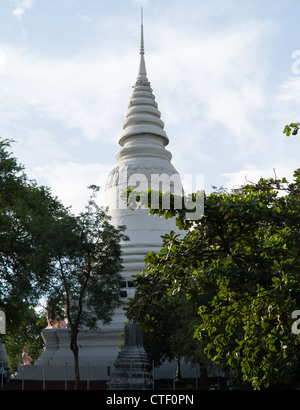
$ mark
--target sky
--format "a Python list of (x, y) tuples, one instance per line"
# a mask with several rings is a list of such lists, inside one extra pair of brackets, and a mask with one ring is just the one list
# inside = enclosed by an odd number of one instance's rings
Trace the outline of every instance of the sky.
[(210, 192), (216, 187), (234, 188), (250, 181), (256, 182), (260, 177), (286, 177), (291, 180), (294, 170), (299, 167), (300, 139), (296, 137), (287, 138), (282, 132), (286, 124), (300, 121), (300, 0), (61, 0), (0, 0), (0, 137), (15, 140), (11, 147), (13, 154), (24, 167), (28, 176), (39, 184), (49, 187), (58, 198), (76, 214), (82, 211), (89, 195), (88, 186), (94, 184), (101, 186), (100, 196), (103, 197), (106, 177), (116, 163), (115, 156), (133, 86), (138, 73), (140, 36), (140, 7), (144, 8), (145, 54), (148, 75), (170, 142), (167, 148), (173, 155), (172, 163), (184, 179), (188, 175), (204, 175), (205, 191)]

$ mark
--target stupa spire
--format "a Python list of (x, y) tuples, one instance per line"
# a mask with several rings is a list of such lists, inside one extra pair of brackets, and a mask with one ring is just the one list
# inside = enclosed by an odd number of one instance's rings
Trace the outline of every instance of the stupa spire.
[[(123, 148), (128, 138), (133, 136), (138, 137), (147, 134), (162, 138), (163, 144), (164, 146), (168, 145), (169, 140), (164, 129), (164, 123), (161, 119), (161, 114), (158, 108), (149, 79), (148, 81), (144, 54), (145, 56), (144, 35), (144, 27), (143, 8), (141, 11), (141, 28), (140, 51), (140, 60), (138, 76), (135, 84), (133, 87), (133, 91), (128, 108), (126, 116), (126, 120), (123, 125), (123, 131), (119, 143)], [(171, 155), (168, 153), (164, 152), (164, 155)], [(120, 152), (124, 154), (124, 150)]]
[(145, 54), (144, 47), (144, 34), (143, 17), (143, 8), (141, 8), (141, 43), (140, 54)]
[(145, 60), (144, 56), (145, 54), (144, 39), (144, 35), (143, 12), (143, 8), (141, 8), (141, 36), (140, 55), (140, 63), (138, 77), (138, 81), (144, 82), (146, 81), (148, 82), (147, 78), (147, 74)]

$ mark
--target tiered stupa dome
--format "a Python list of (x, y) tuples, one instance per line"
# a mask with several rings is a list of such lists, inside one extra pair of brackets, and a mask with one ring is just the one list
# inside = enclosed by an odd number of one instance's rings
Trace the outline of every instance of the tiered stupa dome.
[[(123, 274), (126, 285), (131, 282), (133, 277), (144, 269), (144, 257), (151, 251), (160, 251), (162, 243), (161, 237), (172, 230), (176, 230), (175, 221), (149, 215), (149, 209), (138, 209), (134, 211), (128, 208), (121, 198), (121, 194), (124, 190), (133, 186), (137, 192), (144, 191), (148, 188), (156, 190), (163, 185), (173, 184), (170, 188), (175, 193), (182, 194), (181, 180), (178, 173), (171, 163), (172, 155), (165, 147), (170, 143), (164, 128), (164, 124), (149, 81), (147, 75), (145, 60), (143, 21), (141, 27), (141, 38), (140, 61), (138, 74), (127, 111), (122, 133), (119, 140), (120, 150), (116, 155), (118, 163), (108, 177), (106, 189), (107, 204), (112, 218), (112, 222), (115, 226), (122, 225), (127, 227), (126, 234), (130, 237), (130, 242), (124, 243), (122, 247), (123, 253)], [(127, 288), (126, 292), (128, 297), (132, 296), (133, 291)]]

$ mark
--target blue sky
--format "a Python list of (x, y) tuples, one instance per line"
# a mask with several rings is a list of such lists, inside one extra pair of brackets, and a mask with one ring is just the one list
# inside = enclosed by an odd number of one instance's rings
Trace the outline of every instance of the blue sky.
[(299, 167), (300, 138), (288, 138), (283, 135), (284, 124), (300, 120), (300, 1), (293, 0), (143, 0), (0, 0), (0, 137), (14, 139), (13, 152), (25, 167), (28, 175), (39, 183), (50, 187), (59, 198), (76, 213), (82, 210), (88, 196), (87, 185), (97, 184), (104, 188), (105, 178), (114, 165), (123, 123), (138, 69), (140, 32), (140, 5), (144, 6), (145, 41), (147, 70), (170, 142), (168, 149), (173, 153), (173, 163), (182, 176), (204, 174), (205, 189), (210, 192), (213, 185), (231, 187), (243, 184), (246, 178), (255, 181), (260, 177), (273, 176), (274, 167), (278, 176), (292, 177), (293, 170)]

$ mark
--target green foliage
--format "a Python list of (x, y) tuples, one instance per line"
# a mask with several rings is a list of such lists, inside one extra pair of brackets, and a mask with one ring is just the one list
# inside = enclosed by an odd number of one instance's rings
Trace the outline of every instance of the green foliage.
[(136, 192), (134, 188), (132, 187), (126, 190), (121, 196), (123, 199), (132, 210), (139, 208), (148, 208), (151, 215), (163, 216), (167, 219), (177, 216), (176, 223), (180, 229), (187, 229), (192, 227), (195, 219), (201, 219), (203, 215), (204, 209), (203, 205), (205, 195), (204, 191), (200, 191), (184, 196), (175, 195), (170, 192), (154, 191), (149, 189), (145, 192)]
[[(154, 297), (153, 287), (157, 285), (156, 281), (151, 279), (151, 276), (142, 275), (137, 277), (138, 288), (134, 299), (130, 300), (127, 308), (129, 317), (133, 319), (137, 319), (144, 333), (144, 346), (148, 354), (150, 360), (155, 362), (156, 366), (160, 365), (166, 360), (172, 361), (179, 357), (184, 357), (197, 364), (197, 358), (194, 351), (197, 350), (197, 343), (193, 336), (197, 322), (197, 312), (192, 304), (187, 299), (184, 295), (180, 294), (170, 297), (166, 286), (161, 287), (156, 289)], [(152, 291), (148, 299), (144, 296), (150, 287)], [(138, 318), (134, 312), (136, 307), (139, 309)], [(144, 299), (141, 305), (140, 298)]]
[[(183, 295), (198, 312), (194, 336), (198, 342), (197, 349), (198, 361), (203, 360), (200, 351), (210, 360), (223, 366), (225, 370), (232, 369), (230, 373), (239, 377), (239, 384), (255, 389), (279, 387), (288, 382), (292, 383), (299, 365), (298, 336), (292, 333), (292, 314), (300, 305), (299, 289), (300, 247), (300, 170), (296, 170), (291, 184), (285, 179), (262, 179), (256, 184), (251, 184), (230, 192), (221, 190), (205, 197), (205, 216), (197, 221), (185, 221), (185, 210), (170, 209), (177, 217), (177, 225), (186, 230), (184, 239), (173, 233), (164, 237), (164, 248), (159, 252), (146, 256), (146, 269), (137, 279), (137, 293), (129, 312), (147, 330), (145, 314), (149, 306), (157, 304), (155, 311), (163, 310), (166, 303), (164, 298), (168, 298), (168, 310), (175, 308), (179, 295)], [(146, 204), (151, 205), (148, 193), (142, 196)], [(160, 209), (151, 211), (163, 215), (167, 212)], [(157, 317), (152, 313), (154, 330)], [(191, 315), (190, 323), (194, 323), (195, 317)]]
[(0, 141), (0, 285), (0, 307), (5, 309), (7, 316), (10, 316), (9, 308), (16, 300), (37, 304), (40, 297), (49, 288), (49, 276), (51, 272), (51, 260), (46, 250), (45, 241), (45, 233), (52, 222), (63, 217), (67, 212), (59, 201), (51, 196), (49, 189), (37, 186), (35, 182), (29, 181), (22, 168), (7, 150), (10, 145), (10, 141)]
[(291, 123), (290, 125), (286, 125), (283, 133), (287, 135), (288, 137), (292, 135), (291, 134), (295, 136), (296, 135), (297, 135), (300, 128), (300, 123)]
[(41, 298), (46, 295), (51, 288), (50, 284), (54, 277), (53, 262), (49, 246), (49, 238), (53, 242), (55, 237), (59, 236), (63, 237), (63, 231), (55, 232), (52, 228), (57, 221), (72, 220), (69, 213), (57, 199), (52, 197), (50, 190), (44, 187), (39, 187), (35, 182), (28, 179), (24, 171), (24, 167), (18, 164), (16, 160), (9, 151), (11, 140), (0, 140), (0, 308), (5, 311), (7, 322), (7, 334), (5, 340), (5, 344), (13, 370), (16, 370), (17, 361), (25, 345), (29, 346), (31, 357), (35, 360), (41, 352), (43, 344), (40, 334), (41, 328), (47, 325), (38, 325), (39, 318), (33, 308), (39, 304)]
[[(129, 240), (123, 233), (125, 227), (116, 228), (110, 224), (110, 218), (105, 210), (99, 207), (95, 201), (97, 187), (91, 186), (93, 191), (85, 211), (75, 218), (71, 215), (67, 215), (63, 218), (54, 222), (46, 234), (48, 238), (46, 242), (48, 251), (52, 261), (52, 269), (54, 274), (51, 281), (51, 289), (48, 302), (48, 317), (54, 321), (57, 315), (61, 317), (65, 313), (70, 331), (70, 347), (74, 355), (76, 379), (75, 389), (80, 381), (79, 369), (77, 337), (80, 330), (83, 326), (93, 329), (98, 328), (102, 324), (109, 324), (116, 308), (120, 305), (121, 300), (120, 291), (122, 278), (120, 273), (122, 269), (121, 261), (121, 241)], [(63, 306), (65, 312), (61, 311)]]
[(25, 345), (29, 348), (30, 356), (32, 359), (32, 365), (38, 358), (42, 352), (44, 344), (41, 335), (41, 330), (47, 326), (47, 322), (46, 317), (42, 316), (39, 314), (27, 304), (24, 303), (15, 310), (15, 316), (9, 325), (9, 331), (5, 339), (5, 348), (8, 355), (11, 367), (10, 369), (12, 373), (16, 372), (18, 363), (21, 361), (22, 350)]
[[(58, 315), (62, 318), (66, 314), (71, 335), (71, 346), (75, 359), (75, 368), (78, 368), (78, 355), (77, 336), (80, 328), (84, 325), (91, 329), (97, 327), (99, 323), (108, 324), (111, 320), (114, 310), (120, 304), (121, 270), (121, 242), (128, 239), (123, 233), (125, 227), (112, 227), (108, 213), (96, 204), (95, 200), (98, 187), (90, 186), (93, 192), (86, 208), (79, 216), (75, 216), (56, 199), (52, 197), (50, 190), (44, 187), (38, 187), (36, 183), (28, 180), (23, 169), (7, 150), (11, 141), (0, 141), (0, 308), (5, 311), (8, 323), (8, 347), (11, 351), (15, 345), (13, 339), (21, 330), (22, 336), (17, 346), (26, 342), (32, 348), (33, 354), (37, 350), (34, 346), (36, 334), (33, 330), (32, 320), (26, 324), (22, 309), (26, 306), (35, 307), (43, 297), (48, 299), (48, 318), (54, 319)], [(30, 335), (34, 336), (34, 341), (30, 340)]]
[(122, 268), (121, 261), (121, 241), (129, 240), (123, 233), (125, 227), (114, 228), (110, 223), (110, 218), (105, 210), (99, 207), (95, 201), (97, 187), (92, 186), (93, 192), (85, 211), (76, 218), (70, 216), (58, 221), (52, 226), (53, 232), (49, 231), (48, 245), (50, 254), (52, 259), (53, 279), (51, 283), (50, 303), (52, 304), (53, 319), (58, 308), (65, 305), (67, 318), (71, 329), (76, 333), (84, 325), (92, 329), (97, 327), (97, 322), (101, 321), (105, 324), (109, 323), (115, 309), (120, 303), (121, 272)]

